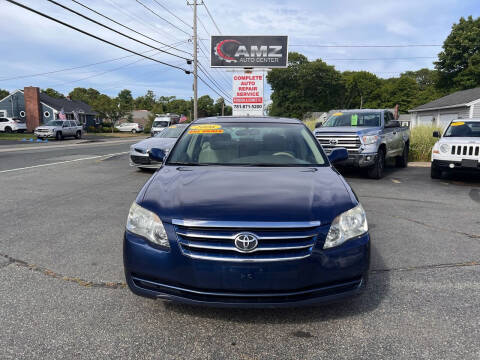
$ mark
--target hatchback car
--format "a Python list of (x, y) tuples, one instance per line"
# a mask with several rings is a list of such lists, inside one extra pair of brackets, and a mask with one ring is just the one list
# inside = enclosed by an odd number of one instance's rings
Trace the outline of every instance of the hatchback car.
[(143, 187), (129, 210), (124, 238), (124, 265), (127, 284), (134, 293), (143, 296), (194, 304), (236, 307), (272, 307), (305, 305), (334, 300), (357, 294), (365, 287), (370, 259), (370, 239), (365, 211), (349, 185), (331, 164), (348, 158), (347, 149), (335, 149), (327, 157), (311, 132), (302, 122), (294, 119), (261, 117), (254, 118), (215, 117), (197, 120), (185, 130), (167, 156), (162, 149), (151, 148), (149, 157), (163, 164)]
[(24, 121), (19, 119), (13, 118), (0, 117), (0, 131), (8, 133), (14, 132), (18, 132), (21, 133), (25, 132), (27, 129), (26, 125)]
[(143, 130), (142, 124), (134, 123), (127, 122), (125, 123), (120, 124), (114, 127), (121, 132), (129, 132), (133, 133), (142, 132)]

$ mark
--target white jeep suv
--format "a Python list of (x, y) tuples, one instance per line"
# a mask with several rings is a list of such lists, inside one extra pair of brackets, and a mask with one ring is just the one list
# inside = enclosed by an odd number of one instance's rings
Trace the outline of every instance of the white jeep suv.
[(436, 130), (433, 134), (434, 137), (438, 137), (439, 139), (432, 149), (431, 177), (435, 179), (439, 178), (445, 173), (463, 171), (473, 171), (480, 172), (480, 119), (459, 119), (451, 122), (442, 135)]

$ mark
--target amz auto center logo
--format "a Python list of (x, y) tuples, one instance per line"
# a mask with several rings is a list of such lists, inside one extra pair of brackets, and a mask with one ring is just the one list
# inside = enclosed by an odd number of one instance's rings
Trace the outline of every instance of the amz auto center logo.
[(281, 58), (284, 56), (283, 51), (283, 46), (279, 45), (251, 44), (247, 45), (236, 39), (227, 39), (229, 38), (214, 43), (213, 47), (216, 58), (222, 62), (241, 65), (242, 64), (274, 64), (279, 63)]

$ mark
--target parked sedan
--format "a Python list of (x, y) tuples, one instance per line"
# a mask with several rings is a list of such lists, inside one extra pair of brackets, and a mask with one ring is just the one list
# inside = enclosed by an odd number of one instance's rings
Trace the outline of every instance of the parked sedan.
[(299, 120), (263, 117), (256, 118), (216, 117), (198, 120), (185, 130), (167, 156), (162, 149), (150, 148), (150, 156), (163, 164), (142, 189), (130, 208), (124, 238), (124, 266), (128, 286), (137, 295), (192, 304), (240, 307), (268, 307), (295, 306), (326, 302), (357, 294), (364, 289), (367, 280), (370, 255), (370, 239), (365, 212), (354, 192), (331, 164), (349, 159), (346, 148), (333, 149), (327, 157), (309, 129)]
[(133, 133), (142, 132), (143, 130), (143, 128), (141, 124), (135, 123), (126, 122), (118, 125), (114, 127), (121, 132), (129, 132)]
[(153, 137), (141, 141), (131, 146), (130, 153), (130, 165), (141, 169), (158, 168), (161, 164), (161, 163), (153, 161), (149, 158), (149, 150), (152, 148), (159, 148), (167, 152), (172, 148), (177, 139), (183, 132), (188, 125), (189, 124), (180, 124), (178, 125), (173, 125), (165, 129)]

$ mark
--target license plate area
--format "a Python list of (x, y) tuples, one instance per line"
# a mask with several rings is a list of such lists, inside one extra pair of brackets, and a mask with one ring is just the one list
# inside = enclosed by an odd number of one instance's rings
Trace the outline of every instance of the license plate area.
[(468, 159), (462, 159), (461, 165), (463, 166), (461, 167), (473, 168), (477, 168), (479, 163), (478, 160)]

